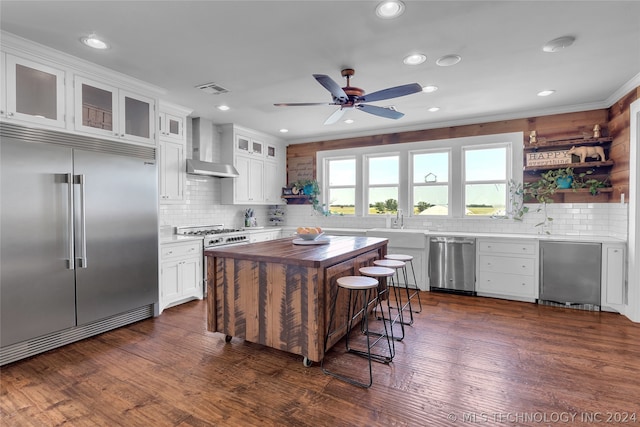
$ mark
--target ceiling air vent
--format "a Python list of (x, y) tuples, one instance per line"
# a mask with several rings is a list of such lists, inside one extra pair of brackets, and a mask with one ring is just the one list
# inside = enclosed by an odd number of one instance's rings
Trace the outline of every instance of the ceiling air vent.
[(227, 93), (230, 91), (215, 83), (208, 83), (200, 85), (196, 86), (197, 89), (199, 89), (208, 94), (217, 95)]

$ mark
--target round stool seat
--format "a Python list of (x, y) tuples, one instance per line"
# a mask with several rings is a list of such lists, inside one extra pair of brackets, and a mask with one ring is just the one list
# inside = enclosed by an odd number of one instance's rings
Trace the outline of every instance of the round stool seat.
[(366, 276), (377, 277), (386, 277), (393, 276), (395, 272), (392, 269), (384, 267), (378, 267), (375, 266), (371, 267), (363, 267), (359, 269), (360, 273)]
[(405, 263), (401, 261), (393, 260), (389, 259), (386, 259), (382, 260), (375, 260), (373, 265), (377, 266), (396, 269), (405, 267)]
[(345, 276), (337, 279), (337, 284), (341, 287), (347, 289), (358, 290), (362, 290), (376, 288), (378, 287), (378, 281), (370, 277), (360, 276)]
[(385, 255), (385, 259), (400, 261), (405, 262), (413, 260), (413, 256), (408, 255), (404, 254), (389, 254)]

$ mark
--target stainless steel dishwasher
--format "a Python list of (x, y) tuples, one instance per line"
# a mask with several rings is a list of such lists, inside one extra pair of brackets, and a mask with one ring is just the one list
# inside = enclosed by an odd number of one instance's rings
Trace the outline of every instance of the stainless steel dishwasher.
[(475, 295), (476, 249), (476, 241), (474, 238), (460, 237), (437, 237), (435, 236), (430, 238), (429, 245), (429, 271), (430, 289), (433, 291), (444, 291), (449, 292), (462, 293), (471, 295)]
[(566, 306), (579, 305), (592, 305), (594, 310), (598, 310), (601, 302), (601, 243), (550, 241), (542, 241), (540, 245), (540, 286), (539, 303), (549, 302), (558, 303)]

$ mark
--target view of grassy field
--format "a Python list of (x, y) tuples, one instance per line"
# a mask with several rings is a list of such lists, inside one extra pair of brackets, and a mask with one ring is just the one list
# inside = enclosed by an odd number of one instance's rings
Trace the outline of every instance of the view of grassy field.
[[(332, 215), (354, 215), (355, 211), (355, 206), (330, 206), (330, 211)], [(468, 209), (473, 215), (477, 215), (486, 216), (491, 215), (495, 213), (497, 209), (493, 207), (469, 207)], [(369, 208), (369, 214), (375, 214), (376, 212), (375, 208)], [(418, 209), (414, 207), (414, 215), (418, 215)], [(396, 212), (389, 212), (393, 215)]]

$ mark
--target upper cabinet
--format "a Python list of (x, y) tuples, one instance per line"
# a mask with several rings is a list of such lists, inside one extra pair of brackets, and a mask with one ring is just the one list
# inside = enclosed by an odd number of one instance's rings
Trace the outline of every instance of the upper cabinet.
[(192, 110), (162, 101), (160, 101), (159, 124), (159, 182), (160, 204), (183, 203), (185, 195), (184, 191), (186, 174), (186, 136), (184, 130), (187, 117)]
[(6, 70), (2, 70), (6, 77), (6, 95), (5, 99), (6, 105), (2, 105), (2, 110), (0, 114), (3, 118), (59, 128), (65, 128), (65, 71), (51, 66), (12, 55), (7, 54), (5, 60)]
[[(163, 90), (147, 83), (17, 37), (4, 32), (0, 44), (0, 119), (7, 122), (14, 121), (31, 126), (56, 129), (83, 135), (90, 134), (102, 138), (137, 144), (156, 145), (158, 138), (157, 97)], [(171, 122), (168, 132), (173, 132), (177, 125)], [(182, 126), (178, 125), (178, 133), (184, 134)]]
[(274, 137), (230, 124), (221, 125), (222, 135), (222, 148), (221, 152), (223, 161), (234, 164), (239, 173), (239, 177), (231, 179), (224, 179), (222, 185), (222, 203), (227, 204), (248, 204), (252, 205), (281, 203), (281, 189), (285, 184), (286, 178), (284, 148), (284, 143)]
[(160, 138), (168, 139), (176, 141), (186, 141), (186, 136), (184, 130), (186, 117), (178, 116), (161, 110), (159, 116), (159, 124)]
[(155, 103), (154, 99), (140, 95), (103, 83), (76, 76), (74, 80), (75, 108), (75, 130), (110, 137), (123, 138), (140, 143), (155, 144)]

